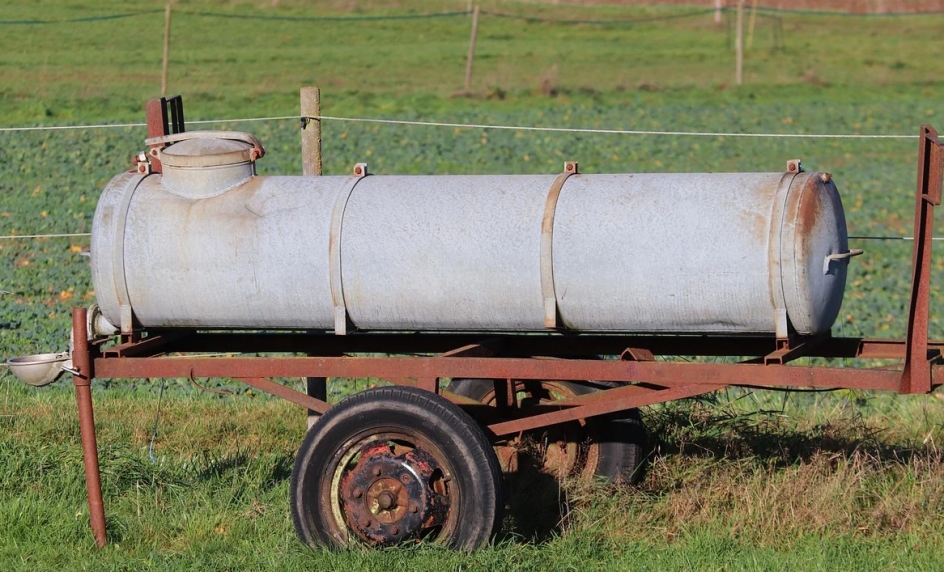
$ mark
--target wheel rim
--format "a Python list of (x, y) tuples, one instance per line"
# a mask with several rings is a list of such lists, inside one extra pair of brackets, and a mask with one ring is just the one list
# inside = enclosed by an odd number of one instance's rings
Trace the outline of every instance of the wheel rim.
[(376, 430), (351, 438), (335, 455), (336, 461), (327, 468), (330, 479), (325, 479), (320, 495), (319, 509), (327, 521), (329, 533), (343, 545), (359, 541), (372, 546), (387, 546), (413, 539), (451, 538), (458, 520), (459, 490), (452, 483), (452, 471), (440, 449), (422, 436), (396, 429)]
[[(600, 444), (589, 437), (587, 422), (582, 419), (577, 421), (562, 424), (527, 432), (537, 449), (535, 457), (540, 461), (540, 471), (561, 478), (573, 475), (589, 479), (596, 473), (600, 457)], [(537, 405), (551, 403), (556, 400), (574, 397), (578, 395), (569, 384), (555, 381), (514, 381), (513, 386), (517, 401), (522, 409)], [(504, 446), (497, 449), (509, 448), (509, 451), (499, 451), (498, 455), (501, 460), (511, 458), (520, 449), (520, 443)], [(480, 399), (483, 403), (494, 406), (496, 397), (495, 390), (490, 390)]]

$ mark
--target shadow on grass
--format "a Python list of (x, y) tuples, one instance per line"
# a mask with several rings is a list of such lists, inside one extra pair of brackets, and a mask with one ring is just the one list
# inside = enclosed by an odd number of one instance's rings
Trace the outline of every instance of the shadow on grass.
[(554, 476), (542, 471), (531, 456), (521, 455), (519, 459), (520, 466), (516, 472), (505, 474), (505, 516), (499, 541), (517, 540), (537, 544), (544, 544), (562, 532), (570, 510), (567, 490)]
[(779, 411), (759, 411), (743, 414), (737, 414), (722, 406), (705, 399), (665, 404), (662, 408), (650, 412), (646, 420), (652, 443), (652, 450), (662, 455), (675, 455), (732, 460), (755, 459), (767, 465), (781, 467), (794, 465), (825, 453), (849, 457), (857, 453), (865, 453), (874, 458), (908, 461), (918, 452), (912, 446), (899, 442), (882, 428), (871, 425), (860, 415), (843, 416), (831, 421), (800, 426), (794, 416), (781, 415)]

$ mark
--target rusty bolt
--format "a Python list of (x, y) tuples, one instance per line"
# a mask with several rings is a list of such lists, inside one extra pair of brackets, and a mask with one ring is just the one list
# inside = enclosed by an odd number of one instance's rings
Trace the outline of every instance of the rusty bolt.
[(823, 183), (827, 183), (830, 182), (832, 177), (831, 173), (820, 173), (820, 178)]
[(383, 510), (390, 510), (396, 507), (396, 499), (394, 495), (387, 491), (383, 491), (378, 495), (377, 499), (379, 507)]
[(373, 471), (373, 475), (376, 477), (378, 477), (381, 475), (381, 471), (382, 472), (380, 467), (376, 467)]
[(419, 510), (419, 506), (415, 503), (410, 503), (409, 507), (409, 511), (414, 514), (418, 512)]
[(359, 523), (362, 528), (367, 528), (370, 526), (371, 522), (369, 518), (365, 516), (360, 518)]
[(405, 473), (401, 475), (400, 479), (404, 484), (408, 484), (410, 481), (410, 475)]
[(399, 530), (398, 526), (394, 525), (393, 525), (390, 530), (391, 534), (395, 535), (399, 534)]
[(359, 488), (358, 488), (353, 491), (353, 496), (356, 498), (361, 498), (363, 495), (363, 491)]

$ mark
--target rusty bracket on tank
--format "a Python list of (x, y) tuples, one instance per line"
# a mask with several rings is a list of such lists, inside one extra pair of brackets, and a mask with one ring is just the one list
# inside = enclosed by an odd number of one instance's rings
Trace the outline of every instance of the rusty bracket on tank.
[(470, 344), (451, 350), (439, 354), (439, 357), (491, 357), (497, 355), (503, 343), (502, 339), (498, 338), (492, 338), (479, 342)]
[(656, 361), (654, 355), (649, 349), (643, 348), (635, 348), (631, 347), (625, 349), (620, 356), (620, 361)]
[(546, 328), (556, 328), (558, 324), (558, 310), (553, 273), (553, 237), (554, 219), (558, 200), (563, 186), (569, 177), (578, 173), (578, 162), (564, 162), (564, 171), (557, 176), (548, 193), (542, 220), (540, 261), (541, 287), (544, 304), (544, 324)]
[(928, 393), (931, 389), (931, 365), (940, 358), (940, 351), (928, 348), (930, 283), (932, 267), (931, 254), (933, 239), (933, 218), (934, 206), (940, 205), (942, 200), (942, 176), (944, 172), (944, 145), (938, 137), (938, 133), (929, 125), (923, 125), (920, 131), (919, 153), (915, 211), (912, 283), (906, 339), (905, 362), (902, 373), (899, 393)]
[[(179, 94), (168, 98), (161, 97), (149, 100), (146, 105), (147, 138), (151, 139), (185, 132), (185, 125), (182, 98)], [(147, 172), (142, 172), (141, 162), (136, 163), (136, 171), (142, 174), (162, 173), (162, 162), (151, 151), (163, 146), (159, 144), (149, 145)]]
[(344, 213), (349, 199), (354, 189), (359, 182), (368, 175), (367, 163), (358, 163), (354, 166), (352, 176), (345, 181), (335, 200), (331, 220), (329, 242), (329, 263), (330, 287), (335, 314), (335, 335), (346, 335), (351, 323), (348, 315), (344, 298), (341, 268), (341, 232)]
[(143, 356), (152, 357), (158, 355), (163, 347), (187, 337), (188, 334), (182, 333), (168, 333), (163, 335), (150, 336), (140, 341), (130, 341), (108, 348), (103, 351), (103, 355), (110, 358)]
[(803, 172), (802, 164), (800, 159), (793, 159), (787, 161), (786, 168), (787, 172), (790, 173), (797, 174)]
[(782, 344), (778, 343), (778, 349), (764, 357), (762, 362), (766, 365), (782, 365), (787, 363), (800, 357), (811, 355), (818, 346), (826, 340), (830, 339), (829, 333), (816, 336), (799, 338), (794, 336), (782, 341)]

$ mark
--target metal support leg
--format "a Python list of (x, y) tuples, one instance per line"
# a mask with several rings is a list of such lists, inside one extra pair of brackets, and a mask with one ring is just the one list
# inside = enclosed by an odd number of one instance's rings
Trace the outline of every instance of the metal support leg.
[(906, 337), (906, 356), (899, 392), (904, 393), (928, 393), (931, 389), (931, 358), (928, 341), (930, 284), (932, 264), (931, 251), (933, 240), (933, 219), (934, 207), (942, 203), (942, 172), (944, 168), (944, 152), (936, 130), (926, 125), (921, 127), (914, 236), (912, 288)]
[(96, 543), (101, 549), (106, 543), (106, 529), (95, 427), (91, 393), (91, 381), (93, 377), (91, 354), (87, 339), (86, 308), (73, 308), (73, 319), (74, 345), (72, 356), (73, 366), (79, 373), (73, 377), (77, 400), (81, 438), (91, 525)]
[[(323, 401), (327, 401), (326, 377), (306, 377), (306, 383), (307, 395)], [(310, 429), (321, 415), (317, 412), (309, 409), (307, 417), (307, 428)]]

